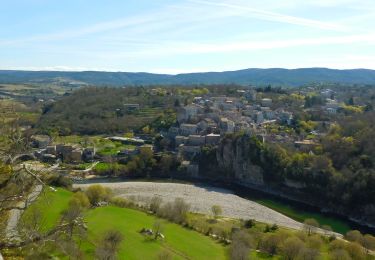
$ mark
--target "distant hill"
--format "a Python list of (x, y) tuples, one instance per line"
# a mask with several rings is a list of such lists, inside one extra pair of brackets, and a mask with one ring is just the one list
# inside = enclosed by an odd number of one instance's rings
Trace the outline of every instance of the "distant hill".
[(375, 70), (362, 69), (344, 70), (339, 70), (323, 68), (281, 69), (282, 68), (260, 69), (252, 68), (243, 70), (220, 72), (213, 72), (193, 73), (173, 75), (145, 73), (115, 72), (87, 71), (79, 72), (53, 71), (28, 71), (0, 70), (0, 84), (11, 83), (57, 83), (65, 85), (99, 85), (118, 86), (131, 85), (135, 86), (140, 85), (170, 85), (174, 84), (181, 85), (204, 84), (215, 84), (266, 85), (268, 84), (282, 86), (298, 86), (310, 83), (330, 83), (353, 84), (375, 84)]

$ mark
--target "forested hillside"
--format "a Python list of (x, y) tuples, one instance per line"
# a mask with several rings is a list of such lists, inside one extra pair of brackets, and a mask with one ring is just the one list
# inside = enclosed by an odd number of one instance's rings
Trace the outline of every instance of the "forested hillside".
[(290, 69), (281, 69), (277, 68), (269, 69), (256, 69), (254, 68), (235, 71), (195, 73), (173, 75), (144, 73), (116, 72), (87, 71), (83, 72), (49, 71), (0, 71), (0, 83), (55, 83), (71, 85), (80, 85), (84, 84), (94, 85), (117, 86), (131, 85), (135, 86), (144, 85), (170, 85), (177, 84), (181, 85), (202, 84), (214, 84), (265, 85), (269, 84), (283, 86), (298, 86), (313, 83), (321, 83), (362, 84), (375, 84), (375, 71), (363, 69), (345, 70), (340, 70), (321, 68)]
[[(141, 88), (93, 88), (82, 88), (56, 102), (48, 104), (44, 107), (43, 113), (40, 120), (37, 125), (38, 129), (45, 133), (56, 131), (63, 135), (68, 135), (73, 133), (84, 134), (96, 134), (124, 132), (130, 130), (135, 130), (158, 119), (160, 121), (162, 117), (174, 112), (167, 110), (174, 105), (174, 99), (166, 95), (157, 95), (151, 96), (148, 92)], [(166, 116), (170, 119), (174, 116)]]

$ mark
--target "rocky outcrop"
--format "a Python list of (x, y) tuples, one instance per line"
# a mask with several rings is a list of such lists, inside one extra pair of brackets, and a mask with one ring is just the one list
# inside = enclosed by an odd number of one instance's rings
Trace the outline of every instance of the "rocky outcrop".
[(226, 172), (236, 181), (240, 182), (244, 184), (248, 184), (263, 185), (264, 183), (263, 176), (263, 172), (261, 168), (253, 163), (250, 158), (251, 151), (252, 147), (248, 141), (248, 137), (243, 136), (236, 138), (224, 138), (220, 144), (217, 149), (216, 156), (218, 165), (220, 169)]

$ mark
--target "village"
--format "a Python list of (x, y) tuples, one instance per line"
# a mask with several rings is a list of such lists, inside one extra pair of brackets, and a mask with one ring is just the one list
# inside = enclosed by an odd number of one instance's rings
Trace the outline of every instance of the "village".
[[(169, 143), (168, 152), (178, 160), (190, 176), (197, 177), (199, 172), (199, 167), (196, 159), (200, 154), (204, 146), (216, 147), (224, 137), (229, 134), (241, 133), (251, 136), (256, 136), (261, 142), (280, 143), (291, 145), (298, 150), (312, 153), (317, 144), (317, 137), (324, 135), (324, 131), (313, 130), (307, 135), (297, 135), (283, 130), (293, 126), (295, 117), (294, 112), (288, 110), (288, 105), (275, 104), (272, 98), (260, 96), (254, 87), (243, 89), (237, 89), (235, 95), (228, 96), (222, 95), (207, 94), (200, 96), (194, 96), (191, 103), (176, 108), (176, 122), (168, 129), (157, 133)], [(96, 162), (111, 163), (116, 162), (127, 163), (135, 156), (146, 150), (155, 155), (160, 152), (160, 148), (155, 147), (155, 135), (138, 133), (130, 137), (118, 136), (101, 137), (107, 145), (113, 143), (115, 147), (111, 153), (101, 153), (101, 148), (92, 143), (86, 145), (67, 143), (56, 143), (49, 135), (34, 135), (31, 139), (31, 145), (35, 148), (33, 158), (42, 162), (52, 164), (59, 162), (66, 164), (78, 165)], [(306, 108), (303, 103), (299, 109), (312, 113), (317, 111), (329, 117), (334, 116), (341, 107), (341, 103), (335, 99), (335, 92), (330, 89), (324, 89), (319, 92), (320, 99), (325, 100), (323, 104)], [(136, 111), (140, 109), (140, 104), (124, 104), (127, 110)], [(321, 121), (320, 125), (330, 126), (331, 121)], [(281, 131), (273, 131), (279, 127)], [(155, 89), (149, 91), (154, 94)]]

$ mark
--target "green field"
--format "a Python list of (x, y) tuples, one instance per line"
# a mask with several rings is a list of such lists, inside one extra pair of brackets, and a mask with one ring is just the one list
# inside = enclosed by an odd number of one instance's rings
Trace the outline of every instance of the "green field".
[[(187, 229), (175, 224), (162, 220), (163, 226), (164, 241), (160, 240), (156, 241), (144, 238), (138, 231), (142, 228), (152, 228), (154, 222), (157, 218), (140, 211), (112, 206), (108, 206), (89, 210), (85, 214), (85, 218), (88, 228), (88, 240), (81, 245), (87, 259), (92, 259), (94, 251), (94, 245), (105, 231), (109, 229), (115, 229), (121, 231), (125, 238), (121, 246), (119, 254), (119, 259), (157, 259), (157, 255), (164, 250), (168, 251), (175, 257), (172, 259), (226, 259), (227, 253), (227, 248), (214, 240), (197, 232)], [(26, 211), (23, 217), (25, 217), (31, 212), (30, 208), (37, 207), (42, 213), (42, 220), (46, 228), (50, 228), (58, 222), (60, 214), (67, 206), (72, 193), (62, 189), (58, 189), (56, 193), (48, 190), (42, 194), (40, 198)]]
[(329, 225), (334, 231), (339, 233), (344, 234), (351, 229), (348, 224), (341, 220), (329, 217), (325, 217), (318, 213), (307, 212), (302, 210), (296, 209), (296, 208), (276, 201), (268, 199), (257, 199), (253, 200), (265, 206), (281, 213), (297, 221), (302, 222), (306, 219), (310, 218), (314, 218), (318, 221), (320, 225)]
[[(156, 259), (158, 254), (164, 249), (169, 251), (174, 255), (174, 259), (225, 259), (226, 251), (225, 247), (211, 239), (196, 232), (183, 228), (178, 225), (163, 221), (164, 229), (163, 233), (166, 237), (164, 241), (157, 241), (146, 239), (138, 232), (143, 228), (151, 228), (156, 218), (136, 210), (108, 206), (108, 207), (97, 208), (88, 212), (85, 219), (88, 221), (89, 233), (89, 240), (97, 240), (106, 230), (111, 228), (119, 230), (124, 234), (125, 240), (121, 247), (119, 255), (124, 259)], [(93, 251), (93, 247), (89, 246), (85, 249), (86, 255), (92, 255)]]
[(128, 149), (130, 150), (134, 150), (136, 146), (128, 144), (122, 144), (121, 142), (117, 142), (109, 140), (102, 136), (86, 136), (72, 135), (67, 136), (57, 136), (54, 141), (57, 144), (61, 143), (74, 145), (78, 144), (84, 147), (90, 147), (94, 146), (96, 149), (98, 154), (103, 155), (116, 155), (120, 151)]
[(36, 202), (32, 204), (28, 210), (27, 209), (21, 218), (26, 218), (31, 212), (31, 208), (36, 208), (42, 212), (41, 220), (43, 227), (47, 230), (53, 227), (57, 223), (60, 218), (61, 212), (68, 207), (68, 203), (72, 195), (72, 193), (64, 189), (58, 188), (56, 192), (49, 190), (44, 190)]

